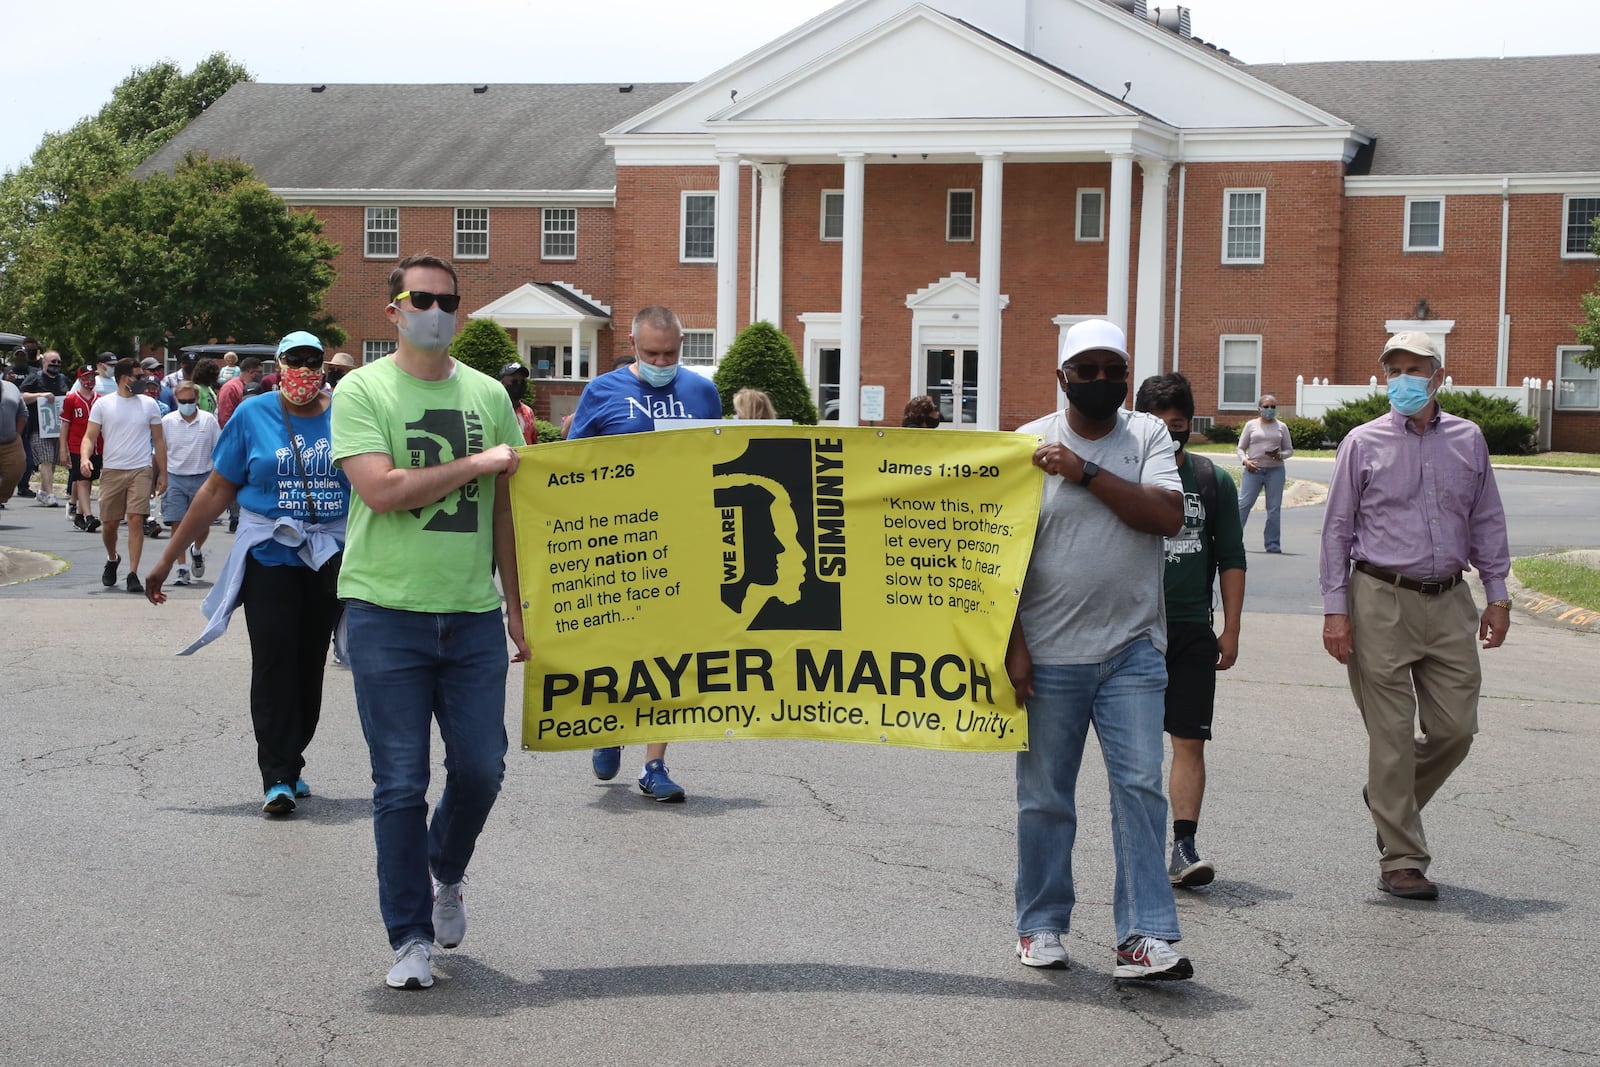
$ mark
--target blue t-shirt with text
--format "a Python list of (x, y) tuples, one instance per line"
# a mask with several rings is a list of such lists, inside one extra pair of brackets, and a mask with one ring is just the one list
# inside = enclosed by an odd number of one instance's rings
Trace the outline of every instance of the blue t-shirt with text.
[(661, 388), (652, 387), (639, 378), (628, 365), (591, 380), (581, 396), (568, 435), (570, 440), (654, 430), (656, 420), (693, 419), (721, 419), (723, 414), (720, 394), (712, 381), (682, 366), (671, 383)]

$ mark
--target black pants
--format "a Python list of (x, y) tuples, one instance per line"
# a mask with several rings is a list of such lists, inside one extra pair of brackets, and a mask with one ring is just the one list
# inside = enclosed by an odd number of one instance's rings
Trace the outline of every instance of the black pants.
[(313, 737), (320, 717), (325, 663), (330, 640), (344, 605), (324, 587), (323, 577), (303, 566), (266, 566), (251, 556), (247, 560), (241, 595), (252, 651), (251, 709), (264, 790), (279, 782), (294, 785), (305, 765), (303, 754)]

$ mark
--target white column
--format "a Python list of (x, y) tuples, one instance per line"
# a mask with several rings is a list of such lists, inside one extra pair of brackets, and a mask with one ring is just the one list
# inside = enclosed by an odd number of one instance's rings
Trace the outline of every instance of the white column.
[(786, 165), (763, 163), (755, 167), (760, 177), (760, 192), (756, 271), (757, 287), (755, 318), (782, 328), (782, 195)]
[(718, 153), (719, 176), (716, 227), (717, 263), (717, 301), (715, 341), (715, 354), (719, 359), (731, 345), (737, 331), (738, 227), (740, 167), (737, 154)]
[(977, 428), (984, 430), (999, 430), (1000, 362), (1000, 279), (1004, 156), (999, 152), (982, 152), (980, 156), (982, 163), (982, 200), (980, 220), (980, 243), (978, 327), (978, 387)]
[[(576, 377), (585, 377), (582, 373), (581, 354), (582, 326), (581, 321), (573, 324), (570, 333), (570, 343), (572, 351), (572, 364)], [(591, 353), (591, 358), (595, 357), (598, 353)]]
[(852, 427), (860, 424), (862, 276), (863, 271), (865, 158), (863, 153), (843, 153), (844, 173), (844, 209), (841, 265), (840, 332), (840, 396), (839, 425)]
[(1130, 250), (1131, 238), (1131, 192), (1133, 157), (1127, 153), (1112, 153), (1111, 158), (1111, 181), (1107, 237), (1108, 273), (1106, 310), (1108, 319), (1126, 331), (1128, 324)]
[(1141, 231), (1138, 262), (1135, 342), (1131, 390), (1147, 378), (1162, 372), (1161, 359), (1164, 322), (1165, 268), (1167, 245), (1167, 197), (1171, 164), (1162, 159), (1139, 158), (1144, 180), (1141, 210)]

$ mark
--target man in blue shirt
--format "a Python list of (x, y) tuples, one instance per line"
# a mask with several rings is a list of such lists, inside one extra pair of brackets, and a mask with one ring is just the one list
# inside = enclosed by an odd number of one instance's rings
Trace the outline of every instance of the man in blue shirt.
[[(721, 419), (723, 404), (714, 384), (695, 372), (681, 373), (682, 326), (677, 316), (666, 307), (652, 306), (640, 310), (633, 319), (630, 338), (636, 360), (591, 381), (581, 396), (567, 436), (571, 440), (608, 435), (636, 433), (655, 429), (658, 422), (686, 419)], [(642, 793), (664, 803), (684, 801), (685, 791), (671, 779), (664, 763), (665, 743), (648, 744), (645, 763), (638, 781)], [(596, 778), (611, 781), (620, 769), (622, 747), (594, 749), (591, 761)]]

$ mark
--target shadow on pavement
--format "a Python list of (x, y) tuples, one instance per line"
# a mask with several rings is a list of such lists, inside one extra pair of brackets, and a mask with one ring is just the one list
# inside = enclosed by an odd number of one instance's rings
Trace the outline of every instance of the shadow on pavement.
[(371, 797), (345, 798), (333, 798), (314, 795), (297, 801), (295, 811), (285, 816), (267, 816), (262, 812), (260, 800), (209, 806), (169, 807), (161, 810), (201, 816), (247, 817), (270, 822), (283, 822), (310, 821), (340, 824), (371, 821), (373, 810)]
[(589, 806), (593, 810), (610, 815), (632, 814), (642, 809), (663, 809), (680, 818), (696, 817), (701, 818), (727, 815), (735, 812), (761, 809), (770, 806), (763, 799), (750, 797), (728, 797), (690, 794), (683, 803), (660, 803), (641, 793), (634, 778), (616, 780), (608, 783), (596, 783), (601, 789)]
[(1521, 922), (1535, 915), (1565, 911), (1570, 907), (1567, 902), (1543, 899), (1504, 897), (1441, 883), (1439, 899), (1435, 901), (1415, 901), (1398, 899), (1379, 892), (1372, 903), (1386, 908), (1454, 914), (1470, 922), (1489, 924)]

